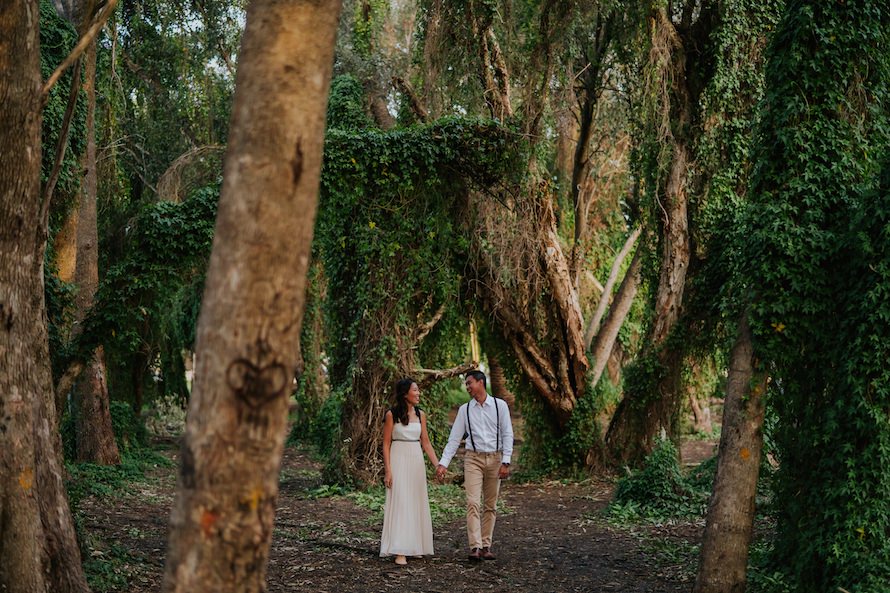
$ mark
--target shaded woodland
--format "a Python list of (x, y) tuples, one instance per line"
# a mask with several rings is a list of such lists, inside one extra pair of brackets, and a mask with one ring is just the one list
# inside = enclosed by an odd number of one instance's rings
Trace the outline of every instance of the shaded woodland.
[[(481, 366), (490, 375), (490, 392), (507, 400), (521, 422), (517, 495), (571, 481), (573, 522), (588, 525), (582, 501), (595, 498), (596, 538), (615, 537), (618, 530), (685, 517), (696, 549), (689, 581), (650, 575), (654, 587), (710, 592), (882, 593), (890, 578), (890, 3), (745, 0), (668, 2), (467, 0), (221, 1), (215, 0), (8, 0), (0, 10), (0, 554), (0, 590), (62, 593), (133, 588), (103, 581), (93, 530), (101, 486), (136, 480), (175, 459), (178, 477), (167, 506), (146, 504), (144, 512), (170, 512), (163, 575), (150, 573), (162, 591), (264, 591), (283, 544), (311, 519), (280, 510), (282, 500), (347, 493), (372, 508), (380, 494), (382, 420), (397, 378), (418, 379), (435, 448), (443, 447), (464, 372)], [(313, 486), (297, 497), (288, 487), (287, 463), (297, 452), (313, 455)], [(717, 455), (694, 468), (680, 453), (696, 442), (719, 443)], [(612, 585), (577, 575), (566, 591)], [(516, 507), (543, 513), (540, 503), (517, 498)], [(530, 571), (511, 586), (540, 578)]]

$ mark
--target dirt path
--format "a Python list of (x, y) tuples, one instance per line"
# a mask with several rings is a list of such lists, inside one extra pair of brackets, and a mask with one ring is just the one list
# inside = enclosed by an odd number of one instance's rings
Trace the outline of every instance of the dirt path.
[[(597, 513), (609, 501), (610, 485), (590, 482), (579, 484), (520, 484), (506, 481), (501, 494), (509, 513), (499, 516), (495, 536), (497, 560), (471, 564), (466, 558), (466, 539), (463, 519), (457, 519), (435, 530), (435, 557), (409, 561), (408, 567), (399, 567), (387, 559), (378, 558), (379, 528), (370, 511), (341, 496), (313, 498), (306, 493), (320, 485), (318, 469), (300, 452), (286, 451), (268, 579), (269, 593), (429, 592), (454, 593), (482, 591), (509, 592), (576, 592), (689, 593), (688, 571), (665, 570), (664, 562), (638, 538), (606, 526)], [(97, 558), (109, 553), (123, 556), (129, 586), (119, 590), (134, 593), (159, 592), (166, 538), (166, 525), (175, 483), (174, 468), (161, 468), (146, 484), (139, 484), (126, 496), (83, 501), (84, 527)]]

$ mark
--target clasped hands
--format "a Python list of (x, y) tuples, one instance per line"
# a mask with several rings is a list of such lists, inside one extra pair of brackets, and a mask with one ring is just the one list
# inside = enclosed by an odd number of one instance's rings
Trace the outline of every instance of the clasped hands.
[[(498, 476), (499, 479), (505, 479), (509, 478), (510, 472), (509, 465), (503, 464), (499, 467)], [(447, 472), (447, 468), (443, 465), (439, 464), (436, 469), (436, 477), (437, 481), (442, 482), (444, 479)]]

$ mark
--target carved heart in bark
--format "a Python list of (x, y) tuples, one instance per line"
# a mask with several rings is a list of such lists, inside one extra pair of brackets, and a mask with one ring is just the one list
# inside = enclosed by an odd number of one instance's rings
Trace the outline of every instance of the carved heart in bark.
[(229, 387), (235, 392), (236, 396), (253, 409), (257, 409), (279, 396), (286, 386), (289, 377), (286, 368), (281, 363), (273, 363), (260, 368), (247, 359), (237, 359), (227, 369), (226, 376)]

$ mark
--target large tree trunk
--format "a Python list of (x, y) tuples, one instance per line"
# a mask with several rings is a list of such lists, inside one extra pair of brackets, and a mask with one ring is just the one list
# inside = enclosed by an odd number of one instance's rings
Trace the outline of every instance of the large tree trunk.
[(332, 68), (334, 43), (340, 7), (340, 1), (256, 0), (250, 4), (239, 60), (234, 107), (217, 222), (196, 340), (197, 366), (182, 454), (177, 498), (171, 516), (171, 528), (163, 590), (186, 593), (265, 592), (265, 582), (287, 418), (288, 398), (297, 361), (307, 275), (320, 175), (326, 106)]
[[(97, 181), (95, 129), (96, 95), (96, 41), (89, 46), (84, 55), (84, 79), (83, 88), (87, 103), (86, 132), (86, 146), (82, 161), (83, 176), (80, 190), (77, 230), (75, 281), (78, 288), (76, 299), (76, 317), (78, 325), (82, 323), (93, 304), (98, 285)], [(104, 354), (101, 346), (95, 350), (75, 388), (75, 415), (77, 460), (108, 465), (120, 464), (120, 455), (115, 441), (111, 420)]]
[(760, 370), (754, 357), (751, 334), (745, 314), (739, 324), (738, 335), (731, 354), (716, 478), (708, 510), (698, 573), (694, 593), (743, 593), (745, 589), (748, 551), (753, 529), (756, 487), (760, 465), (766, 375)]
[(43, 282), (43, 264), (47, 233), (40, 204), (41, 122), (41, 83), (39, 67), (38, 6), (37, 1), (9, 0), (0, 5), (0, 97), (0, 211), (0, 322), (0, 444), (0, 590), (12, 592), (88, 592), (61, 477), (60, 448), (56, 426), (49, 356)]
[(661, 272), (656, 298), (655, 321), (646, 341), (647, 346), (641, 356), (650, 356), (660, 371), (653, 392), (641, 393), (627, 391), (610, 424), (606, 439), (608, 449), (613, 460), (619, 464), (636, 463), (654, 447), (655, 438), (663, 428), (673, 436), (681, 400), (680, 377), (682, 358), (681, 352), (665, 343), (677, 321), (682, 306), (686, 272), (688, 268), (690, 255), (685, 187), (687, 156), (685, 146), (675, 146), (672, 181), (668, 186), (667, 204), (668, 212), (665, 221)]

